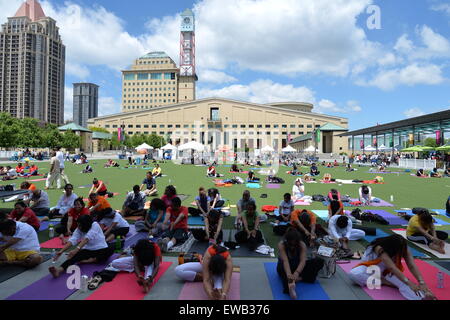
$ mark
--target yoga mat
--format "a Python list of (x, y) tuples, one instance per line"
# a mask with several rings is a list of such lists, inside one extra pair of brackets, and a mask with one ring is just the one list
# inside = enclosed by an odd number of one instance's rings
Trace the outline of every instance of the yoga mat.
[[(434, 219), (436, 223), (435, 224), (446, 226), (450, 225), (450, 223), (447, 221), (440, 218), (447, 218), (444, 213), (443, 217), (438, 217), (440, 216), (433, 215), (433, 219)], [(408, 215), (412, 216), (415, 214), (411, 211), (413, 210), (407, 209), (409, 210), (393, 210), (396, 211), (398, 213), (405, 213)], [(433, 209), (429, 209), (430, 212), (435, 212), (441, 215), (440, 211), (438, 208), (437, 210)], [(408, 222), (405, 218), (402, 225), (407, 224)], [(441, 210), (444, 212), (445, 214), (445, 210)]]
[(271, 189), (280, 189), (281, 185), (279, 184), (268, 184), (267, 183), (266, 188)]
[[(61, 276), (55, 279), (52, 275), (48, 275), (10, 296), (5, 300), (64, 300), (78, 290), (74, 289), (69, 289), (67, 286), (67, 280), (70, 275), (64, 272)], [(81, 269), (81, 274), (89, 276), (90, 278), (95, 271), (100, 271), (106, 267), (110, 262), (119, 255), (113, 255), (106, 263), (98, 264), (92, 264), (78, 265)]]
[(77, 187), (80, 188), (89, 188), (93, 185), (91, 184), (86, 184), (88, 185), (84, 185)]
[[(0, 283), (1, 283), (10, 279), (28, 270), (27, 268), (19, 266), (8, 265), (6, 266), (0, 267)], [(41, 254), (43, 258), (43, 262), (47, 261), (51, 258), (51, 254)]]
[(444, 209), (430, 209), (431, 212), (435, 212), (439, 214), (440, 215), (446, 216), (446, 210)]
[(66, 245), (63, 245), (61, 240), (59, 237), (55, 237), (55, 238), (49, 240), (45, 242), (40, 244), (41, 249), (42, 248), (49, 249), (60, 249), (64, 247)]
[[(210, 300), (205, 292), (202, 282), (186, 282), (181, 291), (179, 297), (178, 295), (178, 300)], [(233, 271), (229, 291), (227, 296), (227, 300), (240, 300), (240, 273), (234, 272)]]
[(39, 231), (43, 231), (48, 229), (50, 224), (54, 224), (52, 225), (57, 226), (55, 225), (60, 223), (59, 222), (43, 221), (45, 222), (40, 222), (40, 227)]
[[(330, 299), (318, 281), (312, 284), (299, 282), (296, 286), (297, 300), (330, 300)], [(278, 274), (276, 268), (278, 263), (274, 262), (264, 263), (264, 265), (269, 282), (272, 292), (274, 300), (292, 300), (289, 295), (283, 293), (283, 288), (282, 281)]]
[(199, 225), (204, 226), (205, 224), (203, 218), (200, 216), (196, 217), (190, 216), (188, 218), (188, 225), (190, 226)]
[(377, 214), (381, 216), (386, 220), (388, 221), (390, 225), (400, 225), (404, 224), (405, 221), (406, 220), (398, 216), (396, 216), (386, 211), (382, 210), (365, 210), (374, 214)]
[[(433, 250), (432, 250), (426, 245), (414, 242), (411, 242), (415, 245), (437, 257), (441, 259), (450, 259), (450, 245), (449, 243), (445, 243), (445, 250), (446, 254), (445, 255)], [(406, 230), (404, 229), (393, 229), (392, 231), (397, 234), (402, 235), (406, 240)]]
[[(386, 237), (392, 235), (385, 232), (380, 229), (376, 229), (376, 234), (375, 236), (371, 236), (367, 235), (363, 238), (369, 243), (378, 238)], [(409, 249), (413, 257), (417, 257), (421, 258), (428, 257), (428, 256), (421, 252), (410, 246), (408, 246)]]
[[(146, 294), (143, 290), (143, 288), (137, 284), (136, 276), (134, 272), (130, 273), (121, 272), (110, 282), (105, 282), (90, 295), (86, 300), (143, 300)], [(162, 262), (158, 273), (150, 289), (154, 286), (169, 268), (173, 262)]]
[(327, 220), (328, 218), (328, 210), (312, 210), (313, 213), (320, 218), (324, 220)]
[(296, 201), (294, 204), (296, 206), (308, 206), (312, 204), (309, 202), (300, 201)]
[(27, 180), (30, 182), (37, 182), (44, 181), (48, 180), (45, 178), (41, 178), (39, 179)]
[(247, 183), (246, 186), (247, 188), (258, 189), (262, 187), (258, 184), (256, 183)]
[[(266, 255), (258, 253), (254, 251), (250, 251), (248, 245), (244, 243), (245, 244), (240, 244), (238, 248), (231, 250), (230, 249), (230, 253), (233, 258), (236, 257), (256, 257), (261, 258), (265, 257), (270, 258), (270, 254)], [(238, 231), (234, 229), (226, 229), (224, 230), (223, 231), (223, 240), (224, 242), (229, 241), (236, 242), (235, 235)], [(267, 245), (267, 242), (264, 236), (264, 232), (262, 234), (264, 242), (260, 245), (265, 244)]]

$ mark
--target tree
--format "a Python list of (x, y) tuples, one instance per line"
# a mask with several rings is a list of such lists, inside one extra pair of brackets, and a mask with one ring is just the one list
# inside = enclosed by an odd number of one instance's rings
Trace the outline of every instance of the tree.
[(146, 142), (151, 146), (156, 149), (160, 148), (166, 144), (166, 142), (164, 138), (155, 134), (150, 134), (152, 135), (147, 136)]
[(62, 138), (62, 141), (61, 146), (67, 149), (73, 150), (81, 147), (81, 137), (75, 134), (72, 130), (69, 130), (65, 132)]
[(437, 145), (436, 140), (437, 139), (429, 137), (424, 140), (424, 146), (433, 147), (438, 147), (438, 143)]
[(42, 137), (42, 143), (41, 147), (55, 148), (61, 146), (63, 139), (63, 135), (57, 130), (57, 126), (52, 124), (48, 124), (44, 127)]
[(42, 146), (42, 128), (39, 124), (38, 120), (33, 118), (23, 118), (25, 119), (19, 120), (20, 124), (19, 129), (17, 133), (17, 137), (16, 146), (25, 148), (29, 147), (33, 147), (33, 148)]
[(92, 127), (87, 128), (91, 131), (95, 132), (110, 133), (107, 129), (104, 128), (91, 126)]
[(19, 119), (14, 118), (8, 113), (0, 113), (0, 147), (7, 148), (16, 147), (17, 144), (18, 134), (20, 128), (20, 124)]

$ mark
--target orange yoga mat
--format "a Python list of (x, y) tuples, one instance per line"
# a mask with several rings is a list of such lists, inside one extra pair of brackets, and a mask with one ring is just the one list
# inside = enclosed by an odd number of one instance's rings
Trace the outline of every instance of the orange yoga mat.
[[(143, 300), (146, 294), (141, 286), (138, 285), (135, 273), (119, 273), (111, 282), (107, 282), (103, 284), (89, 296), (86, 300)], [(154, 286), (164, 274), (168, 270), (172, 263), (173, 262), (162, 262), (158, 273), (155, 279)]]

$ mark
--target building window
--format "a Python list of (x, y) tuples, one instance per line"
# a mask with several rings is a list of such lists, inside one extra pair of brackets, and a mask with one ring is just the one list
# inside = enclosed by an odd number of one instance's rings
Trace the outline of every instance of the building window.
[(254, 125), (249, 125), (249, 128), (254, 128)]
[(304, 125), (299, 125), (299, 128), (304, 128)]
[(133, 135), (133, 131), (129, 131), (128, 134), (129, 135)]
[(279, 125), (276, 124), (275, 123), (274, 128), (279, 128)]
[(318, 125), (315, 125), (316, 128), (320, 128), (322, 126)]
[(287, 128), (287, 126), (288, 125), (284, 124), (283, 123), (282, 128)]
[(133, 125), (128, 125), (128, 128), (133, 128)]
[(271, 128), (271, 125), (265, 125), (265, 128)]
[(165, 125), (162, 124), (158, 127), (162, 128), (165, 128)]
[(141, 125), (136, 125), (136, 128), (141, 128)]
[(170, 124), (166, 127), (170, 128), (173, 128), (173, 125)]
[(295, 128), (296, 126), (291, 124), (290, 127), (291, 128)]
[(240, 125), (240, 128), (246, 128), (246, 127), (245, 123), (244, 125)]
[(312, 128), (312, 125), (307, 125), (307, 128)]
[(117, 125), (113, 125), (113, 128), (117, 128), (118, 126)]
[(181, 125), (177, 125), (174, 127), (178, 128), (181, 128)]
[(304, 132), (299, 132), (299, 135), (304, 135)]

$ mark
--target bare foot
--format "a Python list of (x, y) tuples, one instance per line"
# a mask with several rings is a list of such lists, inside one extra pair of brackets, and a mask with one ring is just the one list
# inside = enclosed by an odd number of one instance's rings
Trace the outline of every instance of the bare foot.
[(294, 283), (290, 283), (289, 286), (289, 294), (291, 298), (291, 299), (296, 300), (297, 300), (296, 288), (296, 284)]
[(49, 266), (49, 271), (52, 275), (54, 278), (58, 278), (60, 276), (60, 272), (58, 268), (53, 266), (51, 266), (50, 268)]

